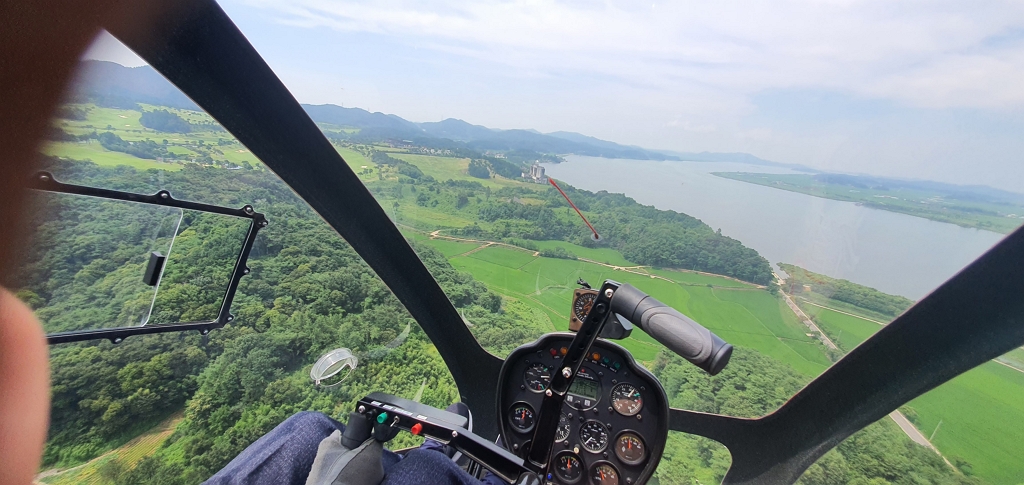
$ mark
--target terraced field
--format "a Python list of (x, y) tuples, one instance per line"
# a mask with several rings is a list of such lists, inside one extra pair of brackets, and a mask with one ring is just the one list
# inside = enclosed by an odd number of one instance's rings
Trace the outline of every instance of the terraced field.
[(123, 467), (130, 468), (143, 458), (152, 454), (168, 439), (182, 418), (181, 413), (172, 416), (149, 431), (133, 439), (124, 445), (90, 461), (80, 466), (64, 470), (50, 470), (42, 472), (37, 478), (36, 482), (52, 485), (92, 485), (107, 484), (108, 480), (101, 471), (105, 464), (113, 460), (118, 460)]

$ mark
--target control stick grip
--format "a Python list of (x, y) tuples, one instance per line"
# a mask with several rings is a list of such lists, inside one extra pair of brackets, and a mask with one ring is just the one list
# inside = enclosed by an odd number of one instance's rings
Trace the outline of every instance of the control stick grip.
[(628, 284), (623, 284), (616, 290), (611, 302), (611, 310), (623, 316), (671, 350), (712, 375), (719, 373), (726, 365), (730, 359), (733, 347), (707, 329), (685, 315)]

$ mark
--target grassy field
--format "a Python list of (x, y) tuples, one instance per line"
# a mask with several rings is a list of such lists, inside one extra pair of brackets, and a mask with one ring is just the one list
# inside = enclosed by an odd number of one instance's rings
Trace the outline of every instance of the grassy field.
[(809, 305), (804, 305), (800, 308), (815, 321), (844, 352), (848, 352), (879, 330), (881, 326), (876, 323), (857, 317)]
[[(191, 133), (165, 133), (143, 127), (140, 122), (142, 111), (105, 108), (90, 104), (72, 105), (86, 112), (86, 120), (55, 120), (54, 124), (72, 135), (82, 135), (94, 132), (111, 132), (130, 142), (149, 140), (159, 143), (165, 142), (170, 153), (180, 156), (180, 160), (190, 160), (198, 157), (203, 153), (209, 153), (212, 158), (241, 165), (245, 162), (256, 165), (260, 162), (231, 135), (218, 127), (212, 117), (202, 112), (157, 106), (141, 105), (142, 110), (164, 109), (173, 112), (189, 122), (200, 124)], [(104, 149), (96, 140), (90, 140), (86, 143), (49, 142), (42, 151), (48, 155), (78, 160), (90, 160), (100, 165), (112, 166), (126, 165), (141, 169), (181, 170), (181, 163), (164, 163)]]
[[(907, 404), (917, 415), (915, 425), (926, 437), (935, 434), (932, 443), (951, 461), (959, 456), (971, 464), (974, 473), (988, 482), (998, 484), (1014, 484), (1024, 482), (1024, 461), (1019, 457), (1020, 443), (1024, 442), (1024, 379), (1023, 373), (993, 362), (988, 362), (919, 397)], [(801, 307), (845, 351), (849, 351), (883, 327), (879, 324), (860, 318), (805, 304)], [(1011, 362), (1024, 362), (1024, 350), (1016, 349), (1003, 357)]]
[(512, 186), (520, 186), (524, 183), (498, 177), (487, 179), (482, 179), (470, 176), (467, 171), (469, 163), (469, 158), (456, 158), (404, 153), (389, 153), (392, 157), (404, 160), (417, 166), (427, 175), (434, 177), (438, 182), (450, 179), (477, 182), (493, 189)]
[(175, 428), (182, 418), (182, 414), (175, 414), (149, 431), (133, 439), (124, 445), (80, 466), (65, 470), (56, 470), (44, 471), (38, 481), (51, 485), (94, 484), (104, 484), (110, 482), (99, 472), (106, 462), (117, 459), (125, 468), (130, 468), (143, 458), (153, 454), (173, 432)]
[(42, 152), (47, 155), (78, 160), (88, 160), (102, 166), (110, 166), (127, 165), (141, 170), (156, 169), (174, 171), (182, 169), (182, 165), (160, 162), (154, 160), (142, 159), (124, 153), (105, 150), (95, 139), (87, 142), (52, 142), (45, 145)]
[(1024, 459), (1019, 455), (1024, 439), (1024, 374), (992, 362), (988, 362), (919, 397), (908, 404), (918, 415), (916, 426), (928, 437), (934, 432), (933, 444), (952, 461), (956, 457), (962, 457), (970, 463), (974, 473), (992, 484), (1015, 484), (1024, 482)]
[[(741, 352), (750, 348), (775, 357), (808, 376), (819, 374), (830, 363), (818, 343), (804, 333), (804, 328), (778, 298), (763, 290), (755, 289), (709, 288), (705, 286), (693, 286), (620, 271), (595, 263), (533, 256), (532, 252), (496, 246), (487, 247), (471, 252), (472, 245), (442, 240), (422, 239), (446, 254), (454, 267), (472, 274), (494, 291), (531, 305), (545, 313), (556, 329), (567, 330), (572, 293), (577, 279), (582, 278), (595, 284), (609, 278), (629, 283), (688, 314), (726, 340), (739, 346)], [(662, 346), (638, 329), (623, 343), (640, 361), (651, 361)], [(732, 280), (696, 274), (704, 281), (735, 287)], [(587, 249), (578, 246), (566, 249), (575, 251)]]

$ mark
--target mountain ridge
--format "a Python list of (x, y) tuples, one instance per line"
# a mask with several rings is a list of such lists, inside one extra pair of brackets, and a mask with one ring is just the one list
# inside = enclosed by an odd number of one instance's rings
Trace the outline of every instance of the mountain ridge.
[[(686, 160), (674, 152), (625, 145), (573, 132), (559, 131), (545, 134), (532, 129), (517, 129), (501, 130), (473, 124), (460, 119), (450, 118), (436, 122), (413, 122), (396, 115), (370, 111), (360, 108), (347, 108), (332, 104), (302, 104), (303, 109), (316, 122), (360, 129), (358, 133), (344, 135), (356, 140), (373, 141), (384, 139), (411, 140), (422, 141), (432, 145), (445, 144), (444, 140), (449, 140), (457, 145), (481, 151), (529, 151), (554, 155), (572, 154), (597, 157), (651, 160)], [(102, 106), (121, 108), (137, 108), (137, 103), (160, 105), (184, 109), (199, 110), (198, 106), (150, 66), (128, 67), (109, 61), (83, 60), (75, 81), (75, 93), (68, 99), (72, 101), (91, 100)], [(704, 158), (716, 158), (708, 161), (740, 161), (755, 160), (762, 165), (792, 166), (763, 160), (749, 154), (721, 154), (704, 152)]]

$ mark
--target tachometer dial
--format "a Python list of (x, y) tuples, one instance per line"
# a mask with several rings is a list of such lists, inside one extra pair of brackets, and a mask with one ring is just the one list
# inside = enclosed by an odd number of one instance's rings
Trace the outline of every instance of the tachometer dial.
[(597, 293), (581, 293), (573, 304), (573, 312), (575, 317), (581, 322), (583, 322), (597, 298)]
[(632, 432), (623, 432), (616, 440), (614, 451), (616, 456), (624, 463), (630, 465), (636, 465), (642, 463), (646, 457), (646, 448), (642, 439), (636, 434)]
[(533, 408), (525, 403), (516, 403), (510, 410), (508, 418), (510, 423), (515, 430), (522, 433), (529, 432), (534, 427), (535, 421), (535, 416)]
[(614, 387), (611, 394), (612, 404), (613, 408), (619, 413), (626, 416), (633, 416), (640, 412), (643, 406), (643, 399), (641, 393), (632, 384), (626, 383), (621, 383)]
[(584, 423), (579, 430), (579, 436), (582, 445), (586, 450), (594, 453), (598, 453), (604, 450), (608, 443), (608, 435), (603, 424), (595, 420), (591, 420)]
[(590, 474), (591, 484), (609, 485), (619, 485), (619, 478), (618, 473), (614, 466), (606, 462), (598, 462), (591, 470)]
[(560, 417), (558, 426), (556, 430), (555, 441), (558, 442), (563, 442), (567, 440), (569, 436), (570, 432), (570, 423), (569, 419), (566, 414), (562, 413)]
[(535, 363), (528, 367), (524, 374), (524, 381), (528, 389), (537, 392), (541, 392), (545, 390), (550, 383), (551, 375), (550, 367), (542, 363)]
[(555, 464), (555, 472), (559, 479), (564, 482), (570, 484), (577, 482), (582, 476), (584, 471), (582, 462), (576, 454), (569, 452), (564, 452), (556, 457)]

